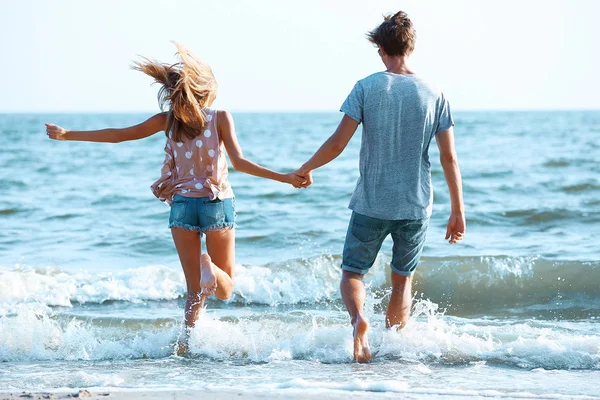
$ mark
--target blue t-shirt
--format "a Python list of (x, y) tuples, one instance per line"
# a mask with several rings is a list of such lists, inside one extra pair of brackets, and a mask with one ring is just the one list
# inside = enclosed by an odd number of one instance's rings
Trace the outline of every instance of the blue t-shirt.
[(341, 111), (363, 125), (362, 142), (360, 154), (360, 175), (349, 208), (358, 213), (376, 218), (388, 220), (413, 220), (427, 218), (431, 215), (433, 199), (429, 156), (428, 152), (431, 141), (437, 133), (450, 129), (454, 125), (449, 104), (442, 92), (415, 75), (397, 74), (386, 72), (379, 72), (358, 81), (342, 106)]

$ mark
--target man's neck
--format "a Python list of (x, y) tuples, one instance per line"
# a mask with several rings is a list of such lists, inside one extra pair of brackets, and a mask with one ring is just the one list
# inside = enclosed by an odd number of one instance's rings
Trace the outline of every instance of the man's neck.
[(385, 56), (384, 63), (386, 67), (386, 72), (397, 74), (414, 74), (413, 70), (408, 66), (408, 56)]

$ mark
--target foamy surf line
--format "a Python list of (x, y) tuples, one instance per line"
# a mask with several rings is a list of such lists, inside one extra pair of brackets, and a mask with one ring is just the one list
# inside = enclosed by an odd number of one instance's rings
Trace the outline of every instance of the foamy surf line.
[[(400, 332), (386, 329), (383, 317), (370, 311), (371, 327), (370, 340), (375, 359), (379, 361), (429, 363), (445, 365), (464, 365), (475, 362), (504, 365), (524, 369), (541, 368), (559, 370), (600, 370), (600, 332), (597, 324), (583, 323), (571, 323), (567, 324), (531, 321), (516, 322), (477, 320), (447, 317), (439, 313), (436, 305), (428, 301), (420, 300), (415, 305), (412, 319), (407, 327)], [(341, 312), (330, 312), (327, 317), (307, 311), (290, 315), (259, 313), (245, 317), (220, 319), (215, 313), (208, 312), (201, 317), (189, 338), (190, 357), (216, 361), (240, 361), (257, 364), (297, 360), (331, 363), (346, 363), (352, 361), (352, 339), (347, 317)], [(181, 330), (180, 322), (130, 325), (96, 325), (93, 319), (83, 321), (70, 318), (58, 318), (50, 308), (32, 305), (21, 305), (17, 315), (0, 318), (0, 362), (56, 360), (118, 360), (147, 358), (158, 359), (173, 356), (175, 343)]]
[(335, 382), (310, 381), (301, 378), (297, 378), (285, 383), (259, 386), (258, 390), (265, 389), (277, 390), (288, 389), (281, 393), (289, 394), (294, 393), (301, 394), (312, 393), (325, 396), (329, 393), (337, 393), (352, 392), (352, 396), (358, 392), (370, 392), (371, 395), (376, 394), (390, 393), (410, 395), (421, 395), (425, 398), (444, 396), (499, 398), (542, 399), (599, 399), (595, 397), (582, 395), (571, 395), (530, 393), (525, 391), (476, 390), (469, 390), (449, 388), (423, 388), (413, 383), (399, 381), (395, 380), (369, 381), (357, 379), (350, 382), (339, 383)]
[[(142, 302), (148, 301), (172, 300), (186, 296), (185, 283), (183, 274), (179, 268), (156, 265), (129, 269), (111, 273), (71, 273), (56, 267), (35, 268), (18, 266), (13, 268), (0, 269), (0, 314), (12, 306), (23, 303), (38, 303), (50, 306), (70, 307), (74, 304), (99, 303), (110, 301)], [(252, 303), (269, 305), (284, 304), (310, 303), (339, 298), (338, 281), (341, 273), (335, 257), (323, 256), (305, 260), (293, 260), (283, 263), (260, 266), (236, 265), (236, 278), (234, 295), (230, 302)], [(384, 271), (372, 275), (369, 280), (370, 284), (381, 285), (385, 280)]]
[[(491, 257), (425, 258), (417, 271), (415, 289), (441, 303), (452, 305), (459, 311), (471, 310), (475, 313), (484, 313), (502, 306), (508, 308), (513, 307), (515, 314), (529, 307), (548, 310), (561, 310), (563, 318), (592, 318), (600, 303), (600, 262), (586, 261), (552, 261), (537, 257)], [(137, 303), (177, 299), (185, 296), (185, 282), (180, 268), (157, 265), (151, 265), (111, 273), (69, 272), (56, 267), (35, 268), (19, 266), (0, 269), (0, 316), (12, 313), (16, 304), (37, 303), (50, 306), (71, 307), (75, 304), (101, 304), (105, 302), (118, 301)], [(321, 256), (309, 259), (300, 259), (260, 266), (237, 266), (234, 294), (229, 303), (275, 305), (339, 301), (340, 256)], [(380, 256), (365, 281), (372, 289), (387, 288), (389, 281), (388, 257)], [(571, 315), (567, 314), (569, 309), (578, 309)]]
[(229, 399), (234, 398), (251, 400), (272, 398), (307, 399), (318, 397), (322, 399), (343, 400), (350, 396), (354, 399), (395, 398), (400, 394), (412, 399), (429, 399), (433, 397), (441, 399), (452, 398), (484, 398), (537, 399), (559, 400), (563, 399), (586, 400), (599, 399), (595, 396), (551, 393), (534, 393), (523, 390), (477, 389), (469, 390), (454, 388), (427, 388), (396, 381), (388, 380), (375, 382), (356, 379), (350, 382), (338, 383), (306, 380), (300, 377), (281, 384), (266, 384), (240, 388), (212, 384), (194, 385), (194, 389), (154, 388), (151, 392), (144, 388), (124, 388), (113, 386), (96, 386), (75, 391), (71, 388), (58, 388), (50, 391), (29, 393), (16, 391), (0, 393), (0, 400), (24, 397), (35, 399), (71, 399), (75, 397), (84, 397), (92, 400), (105, 398), (134, 400), (141, 399), (188, 399), (193, 400), (209, 396), (212, 399)]

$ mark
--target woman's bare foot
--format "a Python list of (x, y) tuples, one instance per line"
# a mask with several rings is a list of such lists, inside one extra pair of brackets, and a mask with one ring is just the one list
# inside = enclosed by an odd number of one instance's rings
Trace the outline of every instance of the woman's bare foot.
[(188, 352), (189, 348), (188, 343), (189, 333), (189, 329), (185, 329), (185, 332), (182, 332), (179, 337), (177, 341), (175, 351), (176, 349), (176, 354), (179, 356), (183, 356), (184, 354)]
[(368, 362), (371, 358), (370, 348), (369, 348), (367, 331), (369, 326), (368, 322), (366, 320), (359, 316), (354, 324), (354, 360), (360, 363), (364, 363)]
[(210, 256), (206, 253), (202, 254), (200, 259), (201, 277), (200, 281), (201, 293), (202, 296), (208, 296), (212, 294), (216, 291), (217, 287), (217, 281), (216, 276), (214, 270), (215, 266), (213, 264)]
[(177, 343), (176, 354), (179, 356), (181, 356), (185, 354), (189, 349), (187, 344), (185, 343), (179, 342)]

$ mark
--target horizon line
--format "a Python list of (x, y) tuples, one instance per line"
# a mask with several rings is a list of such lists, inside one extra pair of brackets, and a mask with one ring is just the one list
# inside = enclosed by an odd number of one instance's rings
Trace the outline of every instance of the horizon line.
[[(161, 110), (0, 110), (0, 115), (5, 115), (14, 114), (18, 115), (29, 114), (146, 114), (159, 113)], [(529, 109), (525, 108), (501, 108), (477, 109), (479, 108), (470, 109), (466, 108), (454, 109), (453, 112), (545, 112), (551, 112), (555, 111), (570, 112), (593, 111), (600, 111), (600, 107), (594, 108), (533, 108)], [(342, 113), (338, 110), (296, 110), (292, 109), (278, 110), (271, 110), (267, 109), (263, 110), (255, 109), (230, 109), (229, 112), (234, 113), (241, 113), (256, 114), (260, 113), (271, 114), (288, 114), (295, 113), (299, 114), (320, 113)]]

